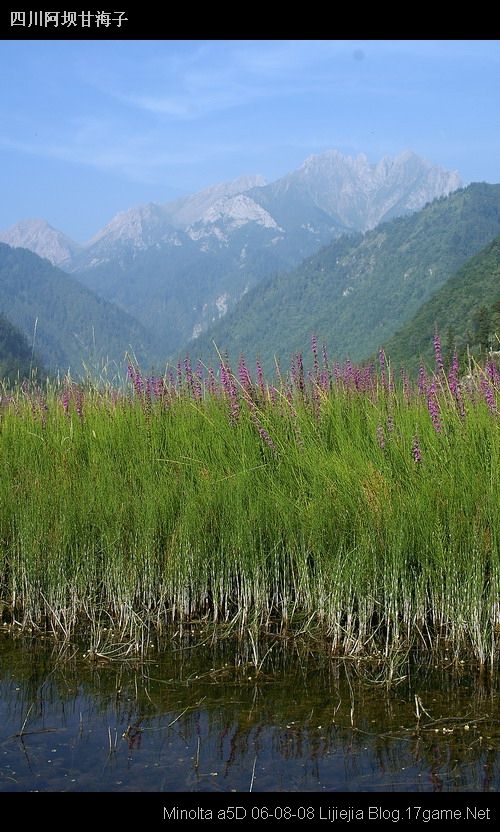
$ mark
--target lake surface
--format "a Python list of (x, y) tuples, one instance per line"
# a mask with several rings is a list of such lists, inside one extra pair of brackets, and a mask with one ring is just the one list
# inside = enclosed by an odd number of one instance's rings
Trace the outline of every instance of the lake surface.
[[(0, 791), (143, 791), (298, 792), (498, 791), (500, 787), (500, 693), (497, 682), (464, 665), (457, 669), (444, 655), (440, 664), (402, 664), (392, 670), (396, 683), (389, 687), (383, 682), (383, 667), (366, 662), (344, 661), (325, 655), (324, 646), (313, 647), (272, 639), (255, 653), (251, 643), (197, 644), (197, 634), (168, 640), (162, 650), (152, 653), (145, 662), (119, 659), (121, 649), (104, 644), (99, 649), (108, 659), (90, 660), (84, 644), (61, 649), (49, 639), (31, 639), (0, 632)], [(256, 675), (255, 662), (263, 664)]]

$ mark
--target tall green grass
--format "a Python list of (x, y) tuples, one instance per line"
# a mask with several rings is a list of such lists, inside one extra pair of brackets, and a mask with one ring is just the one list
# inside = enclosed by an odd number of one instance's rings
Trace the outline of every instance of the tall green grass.
[(336, 653), (389, 655), (396, 650), (443, 645), (457, 657), (472, 653), (482, 665), (496, 661), (500, 627), (499, 496), (500, 422), (494, 401), (484, 399), (484, 375), (462, 385), (462, 415), (444, 374), (433, 380), (442, 429), (433, 425), (426, 392), (392, 383), (374, 372), (362, 383), (345, 370), (293, 384), (284, 379), (276, 388), (239, 381), (227, 371), (223, 383), (194, 385), (190, 375), (179, 384), (166, 380), (155, 391), (135, 375), (136, 392), (63, 385), (40, 390), (16, 389), (2, 404), (0, 422), (0, 593), (5, 618), (33, 628), (50, 628), (69, 637), (77, 626), (98, 621), (133, 632), (138, 622), (160, 628), (177, 621), (199, 619), (255, 628), (283, 627), (321, 632)]

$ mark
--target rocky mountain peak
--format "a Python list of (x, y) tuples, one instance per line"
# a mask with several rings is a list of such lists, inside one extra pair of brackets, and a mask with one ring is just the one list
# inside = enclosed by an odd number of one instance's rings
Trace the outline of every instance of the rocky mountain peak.
[(376, 163), (370, 163), (365, 153), (355, 157), (345, 156), (335, 149), (321, 154), (309, 156), (299, 168), (271, 186), (283, 192), (291, 189), (306, 195), (320, 209), (339, 219), (344, 226), (361, 231), (369, 230), (382, 221), (396, 215), (419, 209), (437, 197), (451, 193), (462, 185), (457, 171), (447, 171), (437, 165), (433, 165), (410, 150), (404, 151), (395, 157), (385, 156)]
[(165, 205), (164, 208), (170, 222), (176, 227), (185, 230), (196, 223), (202, 221), (207, 213), (215, 203), (222, 199), (244, 193), (254, 187), (262, 187), (267, 183), (262, 175), (246, 175), (225, 183), (220, 183), (202, 190), (194, 194), (179, 199)]
[(63, 267), (68, 264), (79, 250), (80, 246), (64, 234), (51, 226), (48, 222), (43, 219), (36, 218), (21, 221), (0, 233), (0, 241), (14, 248), (26, 248), (55, 264)]

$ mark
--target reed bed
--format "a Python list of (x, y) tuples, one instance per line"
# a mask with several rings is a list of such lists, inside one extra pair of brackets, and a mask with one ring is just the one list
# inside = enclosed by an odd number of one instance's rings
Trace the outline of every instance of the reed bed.
[(431, 650), (443, 645), (457, 658), (470, 655), (483, 665), (495, 665), (500, 635), (500, 490), (499, 373), (493, 362), (460, 379), (456, 358), (445, 372), (436, 340), (437, 371), (430, 376), (423, 369), (414, 383), (403, 374), (395, 378), (382, 352), (377, 366), (332, 365), (313, 339), (312, 370), (304, 372), (302, 355), (295, 356), (290, 372), (266, 382), (259, 365), (251, 374), (243, 358), (233, 371), (224, 357), (216, 368), (192, 367), (188, 359), (161, 378), (146, 378), (130, 363), (127, 384), (122, 389), (89, 383), (78, 385), (70, 379), (40, 387), (26, 383), (2, 394), (0, 425), (0, 595), (4, 621), (69, 637), (81, 626), (109, 626), (122, 633), (194, 620), (259, 631), (273, 628), (321, 633), (335, 654), (388, 656), (415, 647)]

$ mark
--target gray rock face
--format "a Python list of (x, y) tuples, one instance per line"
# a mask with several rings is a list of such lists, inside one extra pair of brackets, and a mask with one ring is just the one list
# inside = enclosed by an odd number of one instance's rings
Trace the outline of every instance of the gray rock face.
[(60, 231), (53, 228), (49, 223), (42, 219), (30, 219), (19, 222), (8, 229), (0, 233), (0, 242), (4, 242), (14, 248), (22, 247), (28, 249), (42, 257), (46, 258), (53, 264), (64, 268), (70, 266), (80, 250), (80, 246)]
[(422, 159), (412, 152), (407, 151), (393, 158), (385, 157), (375, 164), (370, 164), (366, 156), (362, 154), (355, 158), (343, 156), (336, 149), (322, 154), (309, 156), (299, 169), (262, 189), (266, 196), (266, 203), (270, 211), (283, 209), (283, 203), (296, 203), (298, 211), (300, 205), (311, 204), (335, 219), (346, 228), (358, 231), (370, 230), (382, 221), (407, 212), (418, 210), (437, 197), (446, 195), (460, 187), (461, 181), (457, 172), (449, 172)]

